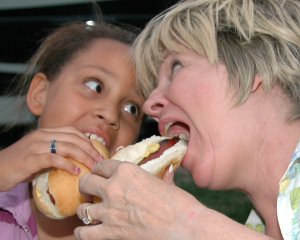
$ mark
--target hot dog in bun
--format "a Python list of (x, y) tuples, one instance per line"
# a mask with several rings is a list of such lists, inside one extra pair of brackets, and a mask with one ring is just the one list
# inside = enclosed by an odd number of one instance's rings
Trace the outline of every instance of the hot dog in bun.
[(187, 141), (178, 137), (171, 138), (163, 136), (152, 136), (132, 145), (122, 148), (113, 155), (111, 159), (122, 161), (128, 161), (138, 165), (149, 173), (158, 177), (161, 177), (167, 168), (168, 169), (171, 165), (175, 170), (179, 167), (187, 149)]
[[(53, 219), (62, 219), (76, 214), (76, 210), (81, 203), (87, 202), (91, 201), (80, 194), (78, 186), (79, 178), (85, 174), (90, 173), (90, 170), (82, 164), (73, 159), (69, 159), (81, 168), (81, 172), (80, 175), (73, 175), (62, 170), (56, 169), (38, 175), (33, 182), (33, 195), (36, 205), (43, 214)], [(128, 161), (138, 165), (143, 169), (153, 175), (161, 177), (166, 170), (171, 166), (175, 169), (178, 168), (186, 152), (187, 146), (187, 141), (178, 137), (171, 138), (163, 136), (152, 136), (137, 143), (120, 148), (111, 158), (112, 159), (122, 161)], [(104, 145), (92, 140), (94, 146), (104, 157), (106, 160), (108, 157), (108, 152)], [(97, 202), (102, 201), (96, 197), (94, 197), (93, 201)]]
[[(79, 178), (84, 175), (91, 171), (84, 165), (72, 158), (66, 157), (81, 169), (80, 174), (76, 175), (71, 174), (63, 170), (58, 169), (54, 169), (44, 172), (40, 174), (35, 177), (32, 183), (33, 189), (33, 195), (34, 201), (38, 209), (45, 215), (50, 218), (55, 219), (62, 219), (71, 216), (75, 215), (78, 207), (81, 203), (90, 201), (80, 194), (79, 189)], [(104, 159), (108, 159), (108, 151), (105, 146), (98, 141), (91, 139), (93, 146), (97, 149)]]

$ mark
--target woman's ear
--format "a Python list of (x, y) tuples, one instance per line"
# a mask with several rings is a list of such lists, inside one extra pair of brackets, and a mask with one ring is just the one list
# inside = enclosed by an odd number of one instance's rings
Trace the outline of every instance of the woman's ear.
[(254, 79), (254, 80), (251, 92), (254, 92), (259, 89), (260, 86), (262, 86), (262, 79), (260, 75), (256, 75)]
[(30, 86), (26, 97), (27, 105), (32, 114), (38, 117), (42, 114), (46, 100), (48, 88), (49, 83), (46, 75), (40, 72), (35, 74), (30, 84)]

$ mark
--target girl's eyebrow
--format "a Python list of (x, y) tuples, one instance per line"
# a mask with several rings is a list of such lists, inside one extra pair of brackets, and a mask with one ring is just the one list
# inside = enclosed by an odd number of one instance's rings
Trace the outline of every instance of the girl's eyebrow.
[(109, 75), (113, 77), (115, 76), (114, 73), (105, 68), (101, 66), (90, 64), (86, 65), (84, 65), (81, 67), (86, 68), (93, 68), (98, 70), (102, 72), (107, 75)]

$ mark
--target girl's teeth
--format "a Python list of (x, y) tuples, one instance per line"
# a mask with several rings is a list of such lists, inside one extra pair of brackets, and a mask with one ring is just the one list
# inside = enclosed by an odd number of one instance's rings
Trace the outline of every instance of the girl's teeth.
[(86, 133), (85, 135), (89, 137), (91, 139), (93, 139), (101, 143), (106, 146), (106, 142), (105, 141), (102, 137), (92, 133)]

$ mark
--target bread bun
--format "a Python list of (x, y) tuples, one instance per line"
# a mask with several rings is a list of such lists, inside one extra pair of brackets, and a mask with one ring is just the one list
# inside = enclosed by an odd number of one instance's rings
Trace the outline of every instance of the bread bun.
[[(36, 205), (39, 210), (45, 215), (50, 218), (55, 219), (62, 219), (71, 216), (75, 215), (78, 207), (82, 203), (90, 201), (82, 195), (79, 191), (79, 178), (84, 175), (90, 173), (90, 171), (86, 166), (79, 162), (69, 157), (65, 158), (71, 161), (80, 168), (80, 175), (74, 175), (60, 169), (55, 169), (42, 173), (36, 177), (33, 181), (33, 197)], [(97, 149), (104, 159), (108, 159), (108, 151), (106, 147), (98, 141), (91, 139), (93, 146)]]
[[(122, 148), (114, 154), (111, 158), (115, 160), (124, 161), (128, 161), (138, 165), (149, 173), (158, 177), (161, 177), (167, 168), (168, 168), (172, 165), (175, 171), (179, 167), (187, 149), (187, 141), (183, 139), (175, 138), (170, 138), (163, 136), (156, 136), (154, 135), (139, 142), (132, 145)], [(151, 154), (156, 154), (155, 158), (150, 160), (143, 164), (145, 158), (151, 156)], [(164, 141), (168, 146), (163, 149), (162, 150)]]

